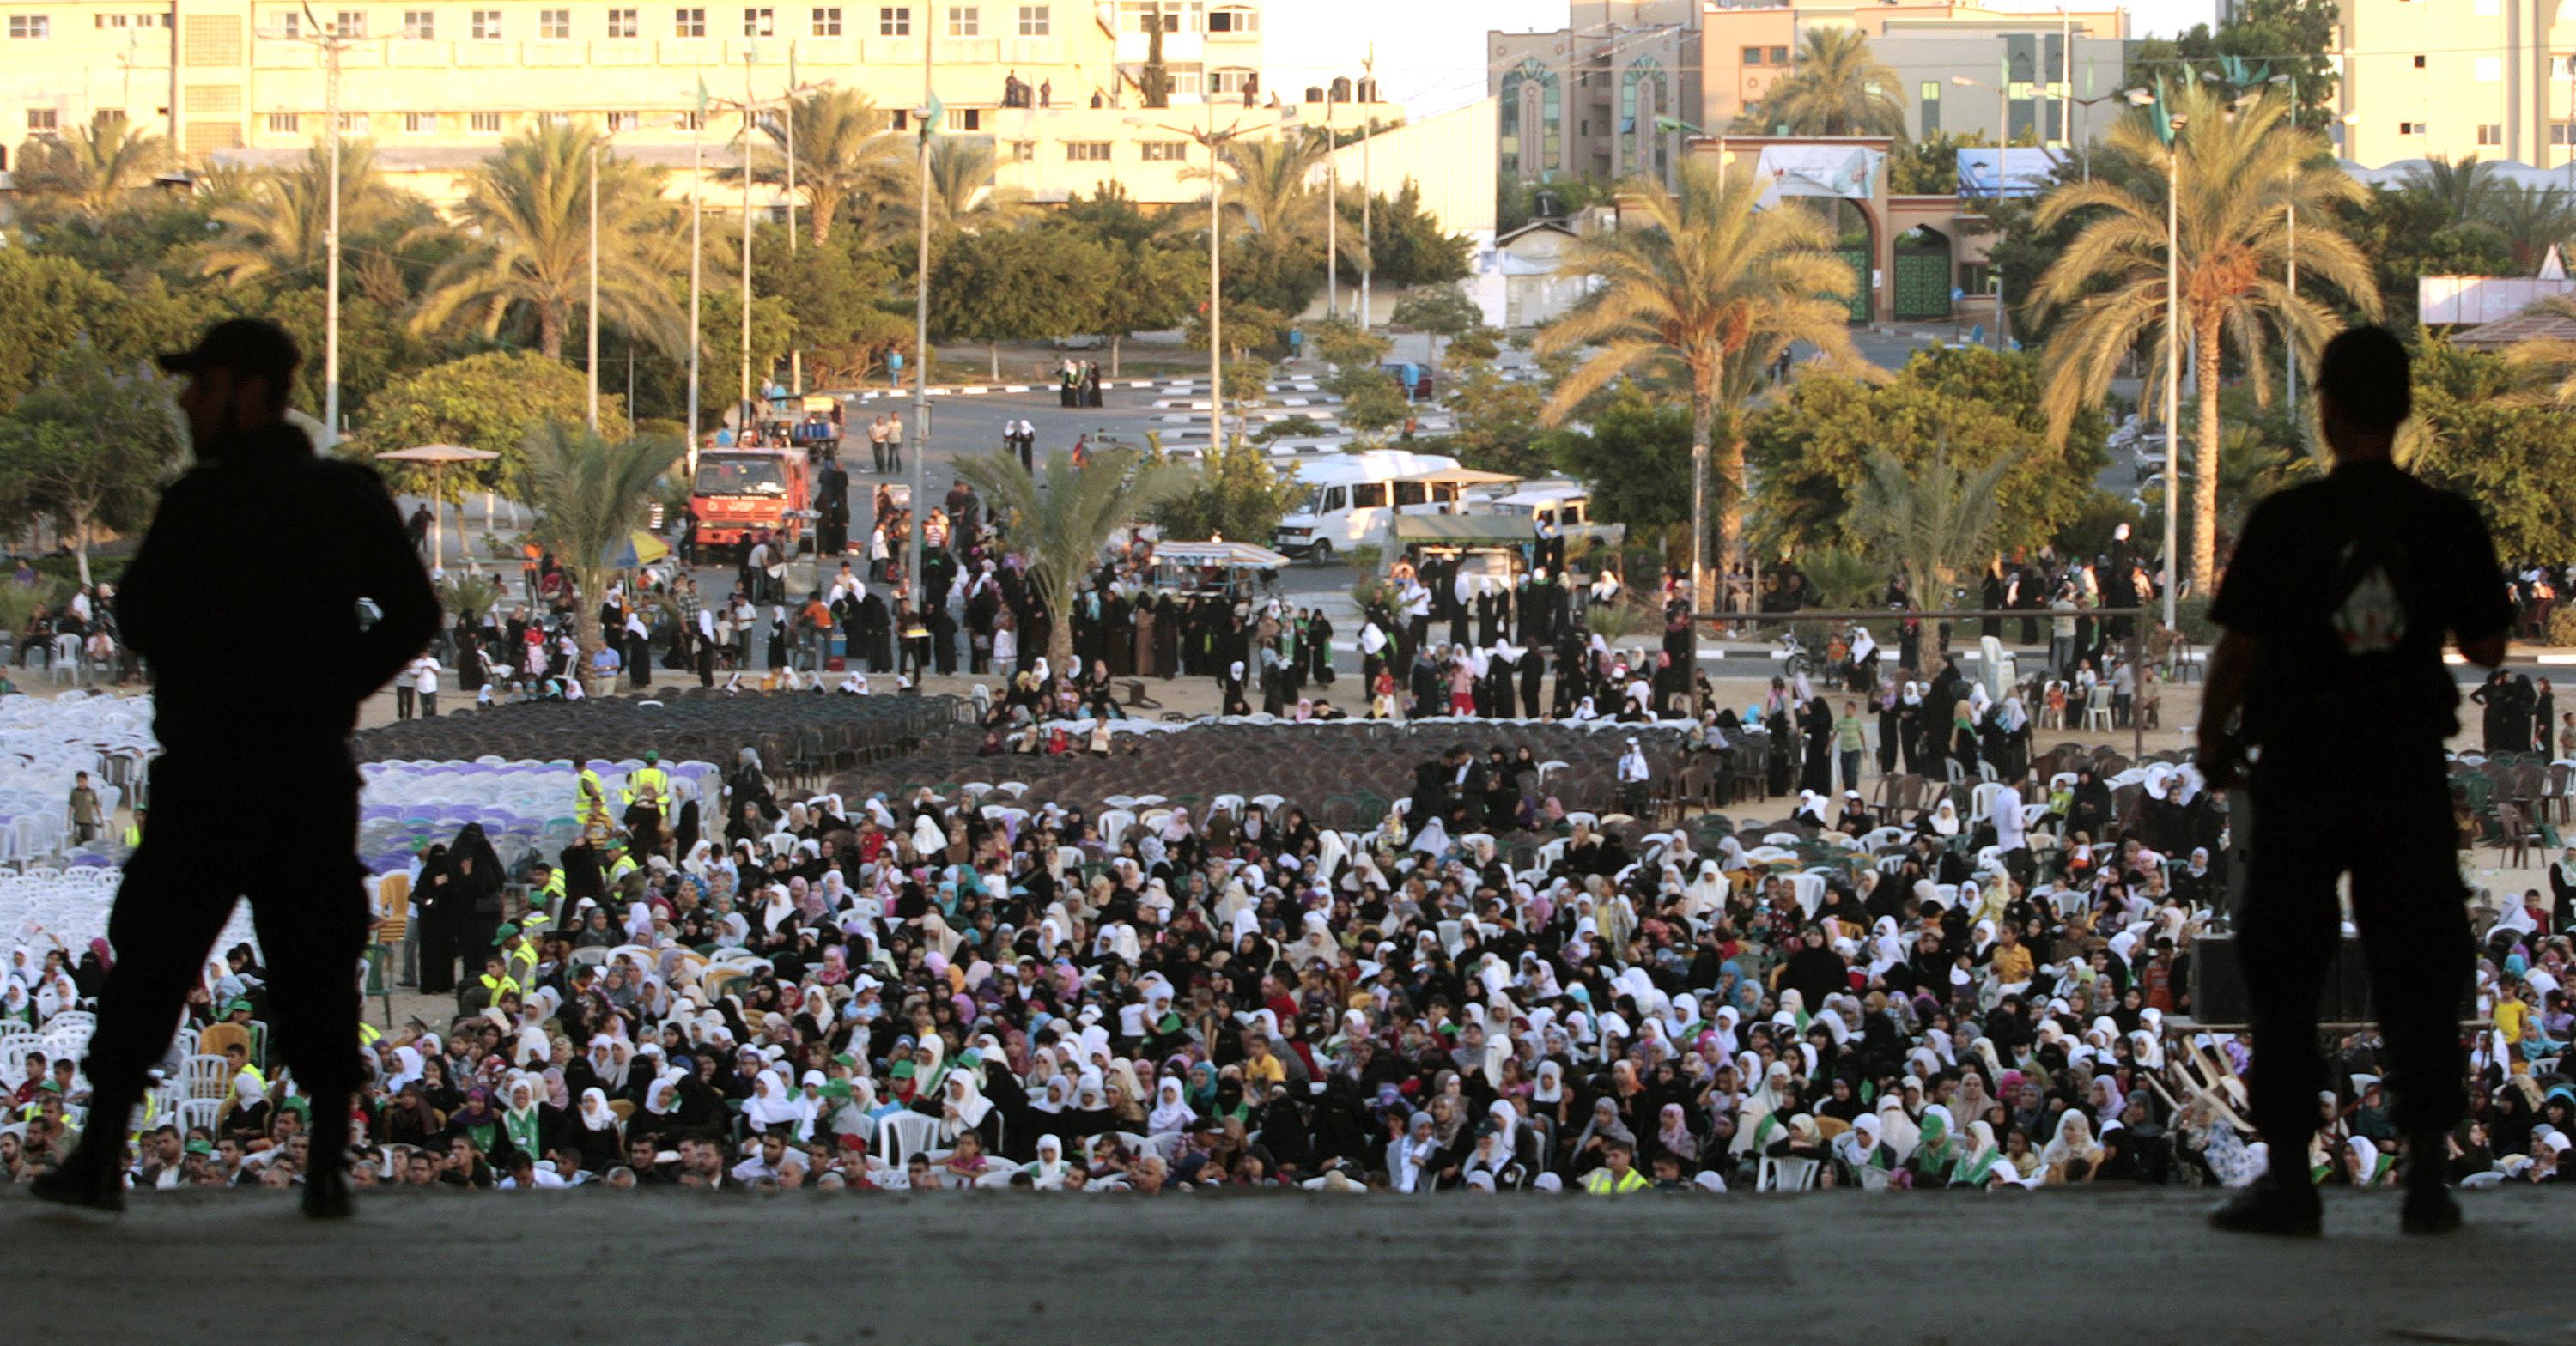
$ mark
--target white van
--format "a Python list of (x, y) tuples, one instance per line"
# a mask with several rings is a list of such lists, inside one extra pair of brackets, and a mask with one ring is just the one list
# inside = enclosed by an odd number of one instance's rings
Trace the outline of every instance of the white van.
[(1590, 522), (1589, 489), (1580, 483), (1564, 480), (1542, 480), (1522, 483), (1507, 493), (1476, 502), (1470, 512), (1513, 514), (1531, 518), (1534, 523), (1552, 523), (1563, 529)]
[(1354, 454), (1323, 455), (1296, 463), (1296, 480), (1308, 489), (1305, 499), (1283, 518), (1275, 531), (1273, 548), (1283, 553), (1327, 564), (1357, 545), (1388, 546), (1390, 520), (1398, 513), (1438, 513), (1446, 507), (1432, 502), (1430, 488), (1404, 478), (1457, 469), (1455, 458), (1396, 450), (1372, 450)]

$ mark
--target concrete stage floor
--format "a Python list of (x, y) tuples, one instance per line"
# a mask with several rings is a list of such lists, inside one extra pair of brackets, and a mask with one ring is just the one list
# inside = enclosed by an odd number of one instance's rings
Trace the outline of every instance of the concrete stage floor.
[(2292, 1243), (2213, 1235), (2196, 1223), (2210, 1196), (2198, 1191), (1691, 1198), (1288, 1196), (1039, 1197), (1026, 1194), (700, 1196), (686, 1193), (366, 1194), (349, 1224), (307, 1224), (284, 1193), (142, 1194), (121, 1220), (60, 1211), (0, 1188), (0, 1312), (48, 1341), (234, 1343), (543, 1341), (772, 1346), (794, 1343), (1349, 1343), (2033, 1343), (2576, 1342), (2564, 1275), (2576, 1250), (2576, 1199), (2560, 1188), (2470, 1194), (2468, 1230), (2442, 1241), (2400, 1239), (2393, 1193), (2330, 1198), (2327, 1239)]

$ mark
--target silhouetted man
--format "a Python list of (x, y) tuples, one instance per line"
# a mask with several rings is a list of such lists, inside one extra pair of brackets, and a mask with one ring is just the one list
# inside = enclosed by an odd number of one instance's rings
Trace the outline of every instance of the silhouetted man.
[(2305, 1162), (2325, 1085), (2316, 1010), (2321, 980), (2341, 938), (2336, 879), (2349, 871), (2353, 908), (2387, 1045), (2407, 1163), (2402, 1228), (2432, 1234), (2457, 1228), (2461, 1212), (2444, 1185), (2447, 1131), (2465, 1112), (2464, 1063), (2456, 1014), (2474, 957), (2456, 865), (2443, 743), (2456, 729), (2457, 693), (2440, 659), (2447, 635), (2478, 665), (2500, 664), (2512, 614), (2488, 534), (2469, 502), (2421, 483), (2392, 462), (2393, 436), (2411, 412), (2408, 356), (2393, 336), (2375, 327), (2343, 332), (2324, 349), (2317, 385), (2319, 416), (2336, 464), (2329, 476), (2269, 496), (2250, 517), (2209, 615), (2226, 630), (2210, 654), (2198, 763), (2215, 786), (2235, 777), (2248, 742), (2262, 750), (2251, 772), (2250, 866), (2237, 930), (2255, 1037), (2250, 1112), (2272, 1155), (2266, 1175), (2212, 1215), (2219, 1229), (2313, 1236), (2322, 1211)]
[[(180, 396), (199, 463), (170, 487), (117, 596), (123, 633), (157, 673), (155, 730), (164, 753), (152, 767), (154, 823), (128, 864), (108, 927), (115, 954), (87, 1064), (93, 1107), (78, 1153), (34, 1189), (41, 1198), (108, 1209), (121, 1208), (127, 1121), (238, 896), (249, 895), (267, 971), (273, 1047), (313, 1102), (305, 1212), (344, 1217), (351, 1209), (344, 1166), (351, 1095), (360, 1082), (358, 973), (368, 914), (355, 847), (358, 780), (346, 742), (359, 704), (426, 646), (438, 624), (438, 602), (388, 492), (370, 468), (316, 456), (304, 433), (283, 419), (298, 352), (288, 335), (268, 323), (235, 319), (211, 328), (194, 350), (162, 357), (164, 367), (191, 379)], [(373, 622), (361, 621), (361, 598), (377, 606)]]

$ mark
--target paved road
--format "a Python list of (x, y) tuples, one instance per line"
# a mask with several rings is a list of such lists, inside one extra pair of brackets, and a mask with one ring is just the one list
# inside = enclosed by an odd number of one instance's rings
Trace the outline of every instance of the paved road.
[(2293, 1243), (2215, 1236), (2196, 1225), (2210, 1195), (2182, 1190), (1653, 1198), (1304, 1196), (1043, 1197), (1004, 1193), (869, 1197), (798, 1192), (767, 1199), (676, 1193), (368, 1194), (355, 1222), (319, 1227), (299, 1220), (284, 1193), (148, 1195), (119, 1224), (56, 1213), (0, 1188), (1, 1287), (27, 1341), (187, 1341), (193, 1346), (272, 1346), (279, 1342), (445, 1343), (485, 1337), (497, 1313), (527, 1340), (608, 1343), (1237, 1343), (1791, 1343), (2338, 1342), (2396, 1341), (2569, 1342), (2569, 1313), (2547, 1268), (2564, 1266), (2570, 1199), (2562, 1188), (2471, 1194), (2469, 1230), (2447, 1241), (2400, 1240), (2390, 1195), (2329, 1198), (2329, 1240)]

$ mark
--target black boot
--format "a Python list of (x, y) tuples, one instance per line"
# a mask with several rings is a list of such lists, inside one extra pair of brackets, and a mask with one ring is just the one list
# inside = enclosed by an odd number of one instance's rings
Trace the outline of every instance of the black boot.
[(2210, 1225), (2222, 1231), (2296, 1237), (2315, 1237), (2321, 1234), (2322, 1212), (2321, 1201), (2313, 1186), (2293, 1178), (2283, 1178), (2270, 1171), (2211, 1213)]
[(119, 1161), (100, 1157), (92, 1144), (85, 1142), (55, 1170), (36, 1179), (30, 1186), (31, 1195), (40, 1200), (108, 1212), (122, 1212), (125, 1207), (125, 1175)]
[(2463, 1213), (2447, 1182), (2447, 1145), (2441, 1132), (2408, 1140), (2404, 1170), (2405, 1199), (2401, 1208), (2401, 1231), (2410, 1234), (2435, 1235), (2456, 1231), (2462, 1225)]
[(317, 1093), (312, 1113), (315, 1119), (308, 1141), (308, 1165), (302, 1196), (303, 1212), (314, 1219), (345, 1219), (354, 1214), (350, 1184), (347, 1175), (349, 1126), (346, 1093), (339, 1093), (336, 1111), (325, 1111), (334, 1095)]

